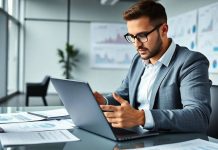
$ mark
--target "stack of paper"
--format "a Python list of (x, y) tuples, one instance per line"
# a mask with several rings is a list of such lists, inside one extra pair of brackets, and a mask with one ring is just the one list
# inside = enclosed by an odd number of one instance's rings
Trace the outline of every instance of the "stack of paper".
[(29, 114), (30, 113), (25, 112), (21, 112), (19, 113), (12, 113), (4, 114), (0, 114), (0, 124), (9, 123), (22, 122), (33, 121), (44, 120), (45, 118)]
[(14, 133), (1, 133), (0, 136), (1, 144), (4, 146), (21, 145), (34, 144), (51, 143), (67, 142), (72, 141), (78, 141), (79, 139), (68, 131), (66, 130), (56, 130), (54, 131), (50, 131), (36, 132)]
[(65, 117), (69, 117), (69, 115), (65, 108), (61, 108), (61, 109), (50, 110), (42, 111), (32, 111), (27, 113), (34, 115), (48, 119), (57, 119), (61, 118), (60, 119), (64, 117), (67, 118)]
[[(25, 112), (5, 114), (0, 114), (0, 132), (7, 132), (5, 133), (0, 133), (0, 140), (2, 145), (4, 146), (21, 145), (31, 144), (52, 143), (72, 141), (76, 141), (80, 139), (76, 138), (74, 135), (65, 129), (71, 129), (75, 126), (72, 121), (71, 119), (62, 119), (69, 115), (65, 109), (57, 109), (53, 110), (43, 111)], [(54, 119), (58, 119), (59, 120), (54, 120)]]
[(63, 120), (52, 120), (50, 121), (44, 121), (30, 122), (18, 123), (4, 124), (0, 124), (0, 129), (1, 127), (4, 132), (25, 132), (42, 131), (53, 130), (68, 129), (72, 129), (74, 125), (71, 123), (67, 121)]

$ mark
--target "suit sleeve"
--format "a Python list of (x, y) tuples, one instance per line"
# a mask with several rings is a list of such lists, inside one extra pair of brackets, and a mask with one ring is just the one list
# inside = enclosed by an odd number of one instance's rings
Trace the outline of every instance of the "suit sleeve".
[[(129, 100), (129, 93), (128, 78), (128, 74), (124, 80), (123, 79), (121, 86), (114, 92), (116, 93), (124, 99), (127, 100)], [(106, 98), (109, 105), (121, 105), (113, 98), (112, 94), (110, 94), (104, 97)]]
[[(116, 93), (124, 99), (128, 101), (129, 101), (129, 87), (130, 89), (129, 85), (131, 73), (132, 73), (134, 69), (137, 64), (137, 63), (140, 59), (139, 60), (139, 56), (140, 55), (136, 54), (133, 59), (131, 65), (125, 78), (122, 82), (120, 86), (115, 92)], [(113, 105), (121, 105), (113, 98), (112, 94), (107, 95), (106, 97), (108, 100), (108, 104)]]

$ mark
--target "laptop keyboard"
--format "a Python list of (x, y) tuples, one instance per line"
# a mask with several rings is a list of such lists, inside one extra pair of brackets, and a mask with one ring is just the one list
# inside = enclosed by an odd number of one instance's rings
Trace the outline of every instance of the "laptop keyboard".
[(136, 132), (123, 129), (119, 128), (112, 128), (112, 129), (114, 133), (118, 139), (119, 140), (127, 140), (139, 138), (153, 135), (157, 135), (159, 133), (149, 133), (143, 132), (145, 133), (141, 132), (137, 132), (136, 130)]
[(122, 136), (129, 135), (127, 136), (136, 135), (136, 132), (130, 131), (124, 129), (118, 128), (114, 128), (112, 129), (114, 133), (118, 136)]

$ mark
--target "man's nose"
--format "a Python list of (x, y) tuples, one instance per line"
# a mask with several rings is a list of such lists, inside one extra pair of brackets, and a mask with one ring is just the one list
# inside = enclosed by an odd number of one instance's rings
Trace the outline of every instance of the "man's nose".
[(140, 39), (135, 38), (134, 45), (137, 49), (139, 47), (142, 46), (143, 43), (139, 40)]

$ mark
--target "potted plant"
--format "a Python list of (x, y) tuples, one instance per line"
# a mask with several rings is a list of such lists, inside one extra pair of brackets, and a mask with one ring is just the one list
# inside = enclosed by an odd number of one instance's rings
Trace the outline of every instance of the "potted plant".
[(62, 66), (63, 70), (63, 75), (64, 75), (66, 79), (71, 79), (73, 78), (72, 73), (73, 68), (76, 67), (76, 63), (78, 62), (77, 55), (78, 57), (79, 52), (74, 46), (69, 44), (70, 43), (66, 43), (66, 46), (64, 50), (59, 49), (57, 50), (59, 58), (59, 62)]

